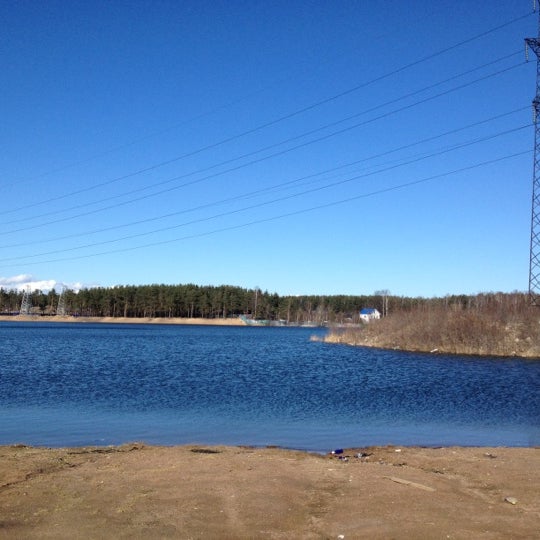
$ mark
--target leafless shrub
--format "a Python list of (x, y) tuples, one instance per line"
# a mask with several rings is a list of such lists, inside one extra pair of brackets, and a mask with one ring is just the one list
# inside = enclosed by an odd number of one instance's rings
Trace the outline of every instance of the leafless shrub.
[(419, 301), (415, 307), (404, 310), (395, 311), (385, 318), (356, 328), (333, 329), (324, 341), (330, 342), (418, 351), (434, 351), (449, 353), (507, 356), (540, 357), (540, 310), (529, 305), (527, 296), (522, 293), (484, 293), (474, 296), (447, 297)]

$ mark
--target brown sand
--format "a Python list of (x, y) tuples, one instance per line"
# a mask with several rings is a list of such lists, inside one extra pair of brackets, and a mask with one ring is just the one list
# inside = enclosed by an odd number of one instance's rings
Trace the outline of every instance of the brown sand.
[(104, 317), (85, 317), (63, 316), (50, 316), (29, 315), (7, 316), (0, 316), (0, 321), (39, 322), (78, 323), (103, 323), (134, 324), (160, 324), (183, 325), (205, 325), (228, 326), (245, 326), (245, 323), (240, 319), (236, 317), (232, 318), (216, 318), (212, 319), (196, 318), (146, 318)]
[[(142, 538), (259, 538), (480, 539), (540, 538), (540, 448), (442, 448), (438, 449), (381, 447), (344, 451), (348, 459), (273, 448), (260, 449), (241, 447), (151, 447), (132, 443), (121, 447), (64, 449), (44, 449), (28, 447), (0, 447), (0, 538), (19, 539)], [(356, 458), (359, 452), (369, 455)]]

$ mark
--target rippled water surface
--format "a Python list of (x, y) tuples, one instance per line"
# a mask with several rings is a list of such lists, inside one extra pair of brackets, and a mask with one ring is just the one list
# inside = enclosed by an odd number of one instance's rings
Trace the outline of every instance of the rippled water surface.
[(540, 361), (423, 355), (324, 344), (310, 341), (310, 336), (325, 333), (322, 329), (137, 325), (72, 324), (0, 322), (0, 444), (21, 443), (52, 446), (108, 444), (136, 441), (158, 444), (179, 444), (183, 443), (273, 445), (323, 451), (339, 446), (362, 446), (371, 444), (474, 445), (532, 446), (540, 444)]

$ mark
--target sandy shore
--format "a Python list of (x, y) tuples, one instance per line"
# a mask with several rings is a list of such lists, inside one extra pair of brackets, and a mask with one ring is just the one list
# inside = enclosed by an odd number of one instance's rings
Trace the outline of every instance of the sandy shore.
[(0, 316), (0, 321), (40, 322), (55, 323), (88, 323), (149, 324), (193, 325), (241, 326), (246, 326), (239, 318), (211, 319), (195, 318), (135, 318), (113, 317), (84, 317), (62, 316), (19, 316)]
[(142, 538), (330, 538), (367, 538), (478, 539), (538, 538), (540, 526), (540, 448), (441, 448), (437, 449), (381, 447), (345, 450), (346, 459), (272, 448), (261, 449), (242, 447), (148, 447), (138, 443), (118, 447), (62, 449), (45, 449), (26, 447), (0, 447), (0, 538)]

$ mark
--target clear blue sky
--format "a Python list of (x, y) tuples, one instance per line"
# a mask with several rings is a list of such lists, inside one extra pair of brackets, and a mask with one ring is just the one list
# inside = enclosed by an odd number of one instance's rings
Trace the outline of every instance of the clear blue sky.
[(45, 287), (162, 283), (228, 284), (286, 294), (369, 294), (380, 288), (397, 295), (423, 296), (527, 289), (534, 133), (530, 105), (535, 93), (536, 58), (525, 62), (524, 38), (537, 36), (537, 19), (529, 0), (346, 1), (106, 1), (5, 1), (0, 5), (0, 286), (9, 287), (31, 282)]

